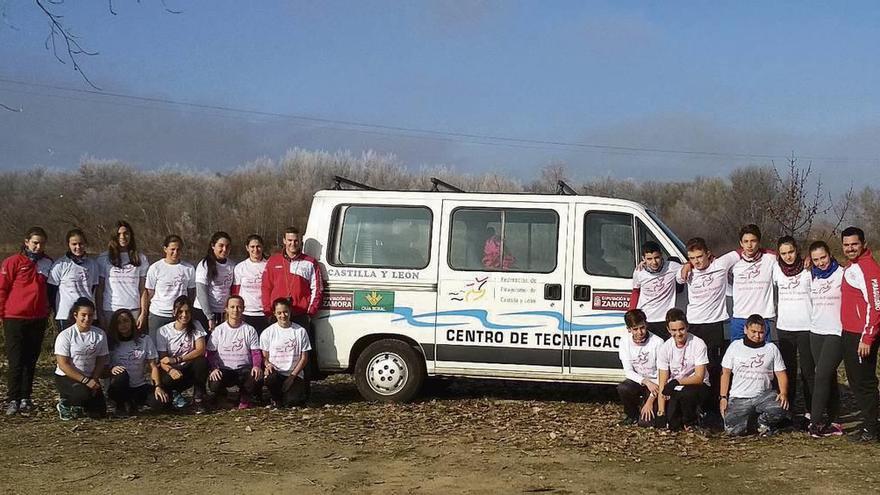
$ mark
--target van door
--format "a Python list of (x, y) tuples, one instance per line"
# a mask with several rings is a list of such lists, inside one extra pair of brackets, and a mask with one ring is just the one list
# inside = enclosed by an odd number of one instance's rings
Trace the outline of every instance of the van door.
[(444, 200), (443, 206), (436, 321), (436, 373), (461, 375), (515, 377), (562, 376), (566, 301), (570, 299), (564, 280), (569, 261), (567, 257), (569, 240), (569, 204), (548, 203)]
[(627, 335), (623, 317), (627, 309), (632, 287), (632, 274), (637, 262), (635, 211), (627, 206), (615, 206), (578, 204), (573, 207), (575, 229), (572, 241), (570, 301), (572, 309), (572, 317), (566, 329), (566, 367), (568, 372), (574, 375), (583, 375), (583, 379), (591, 381), (618, 381), (622, 375), (621, 366), (617, 353), (621, 339)]

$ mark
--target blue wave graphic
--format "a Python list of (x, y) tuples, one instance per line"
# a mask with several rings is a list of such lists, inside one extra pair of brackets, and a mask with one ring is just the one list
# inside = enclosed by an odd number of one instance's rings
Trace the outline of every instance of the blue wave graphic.
[[(552, 318), (557, 321), (557, 329), (561, 331), (582, 331), (599, 330), (620, 327), (621, 323), (612, 323), (585, 325), (578, 324), (573, 322), (569, 322), (564, 319), (561, 313), (553, 311), (526, 311), (522, 312), (503, 313), (502, 316), (544, 316)], [(617, 316), (617, 314), (598, 314), (594, 315), (577, 315), (580, 317), (602, 317)], [(621, 318), (624, 313), (620, 313)]]

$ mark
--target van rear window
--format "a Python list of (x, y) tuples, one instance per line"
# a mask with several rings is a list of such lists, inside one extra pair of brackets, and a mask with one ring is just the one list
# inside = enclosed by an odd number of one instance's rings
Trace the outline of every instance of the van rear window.
[(558, 252), (557, 247), (559, 218), (556, 212), (551, 210), (472, 208), (459, 208), (453, 212), (449, 254), (449, 264), (452, 269), (468, 271), (501, 271), (535, 273), (550, 273), (556, 269)]
[(430, 244), (432, 217), (430, 209), (424, 207), (348, 205), (339, 207), (335, 216), (336, 226), (334, 230), (336, 234), (335, 244), (332, 254), (332, 264), (338, 266), (379, 267), (411, 269), (423, 269), (428, 265), (430, 258)]

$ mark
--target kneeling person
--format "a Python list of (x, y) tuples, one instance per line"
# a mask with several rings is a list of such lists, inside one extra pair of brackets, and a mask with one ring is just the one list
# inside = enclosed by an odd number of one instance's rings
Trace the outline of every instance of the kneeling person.
[(55, 342), (54, 349), (57, 365), (55, 372), (55, 381), (60, 397), (57, 407), (60, 418), (66, 421), (81, 416), (84, 410), (90, 416), (96, 418), (106, 415), (106, 402), (99, 379), (105, 367), (109, 353), (106, 335), (100, 328), (92, 326), (95, 316), (95, 304), (86, 297), (81, 297), (73, 304), (70, 314), (75, 323), (58, 334)]
[(291, 309), (289, 301), (285, 298), (278, 298), (273, 303), (273, 312), (277, 321), (261, 334), (260, 343), (265, 363), (266, 386), (271, 394), (273, 405), (277, 407), (304, 406), (308, 398), (309, 392), (309, 384), (303, 372), (308, 362), (311, 346), (306, 329), (299, 325), (291, 323), (290, 315)]
[(251, 407), (251, 399), (261, 387), (263, 376), (263, 367), (258, 335), (255, 328), (243, 321), (244, 301), (241, 296), (233, 295), (228, 298), (226, 305), (227, 320), (212, 331), (207, 344), (207, 357), (211, 370), (208, 383), (209, 390), (214, 394), (230, 386), (238, 386), (240, 394), (238, 409), (247, 409)]
[(634, 309), (626, 312), (624, 319), (631, 338), (622, 340), (619, 350), (619, 356), (627, 379), (620, 383), (617, 388), (626, 415), (623, 424), (633, 424), (637, 423), (641, 426), (651, 426), (656, 415), (657, 397), (660, 391), (657, 381), (657, 351), (663, 343), (663, 339), (647, 331), (648, 325), (646, 315), (641, 309)]
[[(787, 398), (788, 380), (784, 363), (781, 354), (775, 344), (764, 342), (765, 324), (764, 318), (754, 313), (746, 321), (744, 338), (731, 343), (722, 361), (721, 396), (720, 408), (724, 419), (725, 431), (730, 435), (741, 435), (747, 433), (750, 418), (757, 417), (758, 432), (762, 434), (770, 434), (784, 423), (788, 416), (789, 403)], [(771, 385), (775, 375), (779, 386), (779, 393)]]
[(658, 417), (665, 416), (669, 430), (690, 429), (698, 425), (700, 407), (705, 401), (709, 393), (709, 377), (707, 371), (708, 359), (706, 342), (688, 332), (688, 322), (683, 310), (674, 308), (667, 311), (666, 322), (671, 338), (662, 344), (657, 354), (658, 382), (661, 392), (658, 403)]
[[(152, 339), (148, 336), (138, 334), (135, 324), (136, 320), (129, 309), (119, 309), (113, 313), (109, 321), (110, 383), (106, 393), (115, 404), (115, 416), (124, 416), (128, 414), (136, 414), (143, 405), (157, 401), (162, 404), (168, 403), (169, 397), (160, 385), (161, 377), (158, 365), (158, 353)], [(145, 371), (148, 367), (150, 371), (149, 383)]]

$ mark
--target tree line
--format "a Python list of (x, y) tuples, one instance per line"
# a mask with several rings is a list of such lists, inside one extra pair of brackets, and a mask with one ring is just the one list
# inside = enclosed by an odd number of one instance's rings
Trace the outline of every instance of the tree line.
[(134, 226), (139, 247), (154, 260), (160, 254), (162, 239), (172, 232), (184, 237), (186, 258), (194, 260), (206, 252), (211, 234), (219, 229), (228, 232), (236, 242), (233, 256), (244, 257), (243, 240), (251, 233), (260, 233), (268, 243), (277, 245), (284, 228), (290, 224), (305, 228), (313, 193), (331, 186), (336, 175), (382, 189), (429, 190), (431, 177), (438, 177), (466, 191), (555, 193), (561, 179), (580, 194), (617, 197), (641, 202), (655, 211), (683, 240), (700, 235), (719, 251), (737, 246), (736, 233), (741, 225), (755, 223), (762, 227), (767, 246), (779, 235), (790, 234), (801, 240), (829, 238), (848, 223), (859, 225), (874, 239), (880, 239), (880, 189), (869, 187), (836, 195), (828, 194), (809, 166), (800, 165), (793, 156), (784, 166), (767, 165), (738, 168), (725, 177), (699, 177), (685, 181), (628, 180), (601, 178), (576, 181), (577, 170), (555, 162), (538, 169), (533, 179), (520, 181), (502, 173), (462, 174), (443, 167), (408, 168), (393, 156), (367, 152), (360, 155), (293, 149), (278, 161), (262, 159), (223, 174), (176, 167), (145, 171), (119, 161), (84, 159), (76, 170), (37, 169), (0, 172), (0, 195), (6, 203), (0, 218), (0, 248), (4, 255), (16, 250), (26, 229), (34, 224), (44, 227), (50, 235), (47, 252), (53, 257), (65, 252), (63, 236), (70, 228), (80, 228), (88, 234), (91, 253), (103, 251), (118, 219), (126, 219)]

